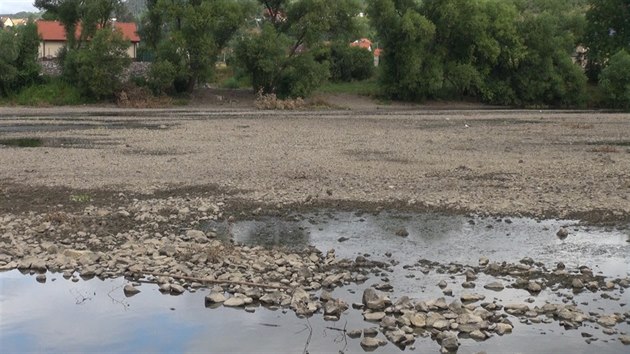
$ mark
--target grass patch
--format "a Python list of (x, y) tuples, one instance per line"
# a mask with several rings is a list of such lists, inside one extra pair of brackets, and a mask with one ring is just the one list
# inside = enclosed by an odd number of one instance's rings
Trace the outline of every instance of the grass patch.
[(78, 105), (88, 103), (81, 95), (78, 89), (65, 82), (60, 79), (52, 79), (48, 82), (33, 85), (26, 88), (21, 91), (10, 100), (17, 105), (34, 106), (51, 106)]
[(0, 145), (3, 145), (13, 147), (26, 148), (39, 147), (43, 145), (42, 139), (36, 138), (13, 138), (11, 139), (4, 139), (0, 140)]
[(92, 198), (89, 194), (85, 194), (84, 193), (80, 194), (74, 194), (70, 196), (70, 199), (72, 202), (83, 203), (91, 202)]
[(249, 76), (244, 73), (237, 70), (230, 66), (219, 65), (216, 67), (215, 76), (213, 82), (220, 88), (230, 89), (251, 88), (252, 84)]
[(317, 89), (316, 93), (337, 94), (353, 94), (367, 96), (375, 96), (379, 95), (378, 84), (375, 78), (362, 81), (344, 82), (328, 82), (321, 86)]

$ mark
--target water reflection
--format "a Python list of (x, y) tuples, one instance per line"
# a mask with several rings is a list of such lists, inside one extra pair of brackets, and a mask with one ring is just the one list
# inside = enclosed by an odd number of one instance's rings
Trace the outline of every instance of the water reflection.
[[(629, 275), (630, 252), (627, 231), (607, 231), (603, 229), (577, 226), (575, 222), (559, 220), (545, 220), (541, 221), (525, 218), (503, 219), (441, 215), (428, 213), (424, 214), (393, 213), (385, 212), (376, 215), (325, 211), (283, 218), (264, 217), (260, 219), (236, 222), (229, 230), (218, 228), (219, 233), (229, 233), (237, 242), (252, 245), (297, 247), (312, 245), (323, 251), (334, 248), (339, 256), (353, 258), (360, 253), (380, 257), (389, 252), (401, 263), (413, 263), (421, 258), (442, 262), (457, 262), (465, 264), (476, 264), (480, 256), (486, 256), (495, 261), (516, 262), (525, 256), (552, 265), (560, 259), (569, 266), (588, 265), (610, 276), (625, 276)], [(561, 226), (570, 226), (570, 236), (562, 241), (554, 234)], [(402, 237), (395, 235), (402, 229), (408, 232), (408, 237)]]

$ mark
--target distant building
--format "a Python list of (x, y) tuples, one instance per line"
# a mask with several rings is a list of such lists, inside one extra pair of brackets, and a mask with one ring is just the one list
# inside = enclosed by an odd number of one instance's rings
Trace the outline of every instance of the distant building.
[(373, 43), (367, 38), (362, 38), (360, 39), (350, 43), (350, 46), (363, 48), (371, 52), (373, 52), (374, 58), (374, 65), (377, 66), (379, 65), (380, 57), (382, 50), (381, 48), (377, 48), (373, 50), (372, 45), (373, 47)]
[(13, 27), (15, 25), (12, 19), (8, 17), (0, 17), (0, 27), (3, 28)]
[[(41, 42), (39, 48), (39, 58), (44, 59), (52, 59), (57, 58), (59, 52), (64, 46), (66, 42), (66, 38), (64, 26), (59, 21), (45, 21), (41, 20), (36, 22)], [(130, 58), (135, 59), (137, 56), (137, 48), (140, 42), (140, 38), (137, 32), (137, 27), (135, 23), (131, 23), (115, 22), (114, 26), (122, 32), (124, 38), (130, 41), (131, 44), (127, 52)], [(76, 36), (78, 37), (81, 31), (80, 26), (78, 26)]]

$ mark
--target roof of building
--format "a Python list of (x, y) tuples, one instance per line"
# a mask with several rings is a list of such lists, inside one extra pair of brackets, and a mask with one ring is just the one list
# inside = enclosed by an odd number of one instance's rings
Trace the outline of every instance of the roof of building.
[[(64, 26), (59, 21), (45, 21), (41, 20), (36, 22), (37, 24), (38, 32), (43, 41), (65, 41), (66, 39)], [(113, 25), (121, 31), (124, 37), (132, 42), (140, 42), (140, 38), (137, 32), (137, 27), (135, 23), (129, 23), (117, 22)], [(78, 36), (81, 30), (79, 25), (75, 34)]]
[(357, 40), (351, 43), (350, 45), (354, 47), (358, 47), (370, 50), (371, 52), (371, 47), (372, 43), (369, 39), (365, 38), (361, 38), (360, 40)]

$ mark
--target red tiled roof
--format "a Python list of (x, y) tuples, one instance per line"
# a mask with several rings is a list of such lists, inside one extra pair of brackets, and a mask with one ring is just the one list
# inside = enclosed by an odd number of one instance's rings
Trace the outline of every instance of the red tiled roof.
[(366, 49), (371, 50), (371, 47), (372, 43), (369, 39), (365, 38), (361, 38), (360, 40), (357, 40), (351, 43), (350, 46), (356, 47), (360, 47)]
[[(45, 21), (41, 20), (36, 22), (37, 24), (38, 32), (43, 41), (65, 41), (66, 39), (64, 27), (59, 21)], [(140, 38), (137, 32), (137, 27), (135, 23), (130, 23), (116, 22), (115, 27), (121, 31), (124, 37), (132, 42), (140, 42)], [(78, 37), (81, 29), (79, 25), (76, 31), (76, 36)]]

